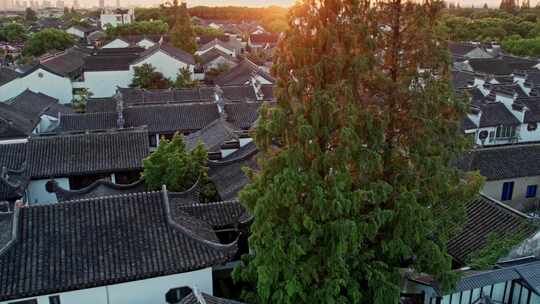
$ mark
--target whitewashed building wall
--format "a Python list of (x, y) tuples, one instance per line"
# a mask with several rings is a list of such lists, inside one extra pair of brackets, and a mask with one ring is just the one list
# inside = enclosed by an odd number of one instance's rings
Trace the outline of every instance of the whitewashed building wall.
[(129, 47), (129, 44), (126, 42), (120, 39), (117, 38), (104, 45), (102, 48), (125, 48)]
[(71, 103), (73, 96), (72, 91), (73, 87), (69, 78), (63, 77), (49, 72), (42, 69), (38, 69), (33, 72), (21, 78), (18, 78), (0, 87), (0, 101), (5, 101), (17, 96), (27, 89), (29, 89), (37, 93), (42, 93), (55, 98), (59, 100), (59, 102), (64, 104)]
[(170, 79), (175, 80), (181, 68), (189, 68), (189, 69), (193, 75), (194, 69), (194, 65), (189, 65), (170, 56), (163, 51), (159, 50), (152, 55), (147, 58), (132, 65), (130, 68), (133, 74), (134, 68), (140, 66), (146, 63), (150, 64), (156, 68), (156, 71), (161, 72), (165, 77)]
[(85, 86), (93, 95), (91, 96), (95, 98), (109, 97), (113, 96), (116, 92), (117, 86), (124, 87), (129, 87), (132, 81), (133, 76), (132, 71), (127, 70), (123, 71), (90, 71), (84, 72)]
[(94, 288), (84, 289), (36, 297), (13, 300), (2, 302), (0, 304), (9, 304), (17, 301), (29, 299), (37, 299), (38, 304), (49, 304), (49, 297), (59, 295), (61, 304), (164, 304), (168, 304), (165, 299), (165, 295), (168, 290), (184, 286), (190, 286), (210, 295), (213, 294), (212, 279), (212, 268), (206, 268), (200, 270), (184, 273), (118, 284)]

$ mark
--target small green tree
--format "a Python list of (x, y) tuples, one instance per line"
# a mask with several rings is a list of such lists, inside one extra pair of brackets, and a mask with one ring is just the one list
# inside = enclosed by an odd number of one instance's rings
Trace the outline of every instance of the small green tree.
[(191, 20), (186, 4), (182, 3), (179, 8), (177, 14), (176, 20), (172, 29), (171, 36), (172, 44), (176, 47), (181, 49), (191, 54), (195, 54), (197, 47), (195, 33), (192, 26)]
[(73, 36), (63, 31), (56, 29), (46, 29), (32, 35), (26, 43), (23, 51), (24, 55), (39, 56), (45, 53), (50, 50), (63, 50), (68, 48), (72, 46), (75, 42)]
[(196, 80), (192, 79), (192, 75), (191, 71), (187, 68), (181, 68), (178, 73), (177, 76), (174, 86), (177, 88), (190, 88), (197, 87), (200, 83)]
[(132, 87), (147, 89), (166, 89), (171, 87), (171, 81), (164, 77), (162, 73), (156, 71), (154, 67), (150, 64), (146, 63), (138, 67), (134, 67), (134, 75), (131, 86)]
[(144, 171), (143, 175), (148, 190), (160, 190), (162, 185), (166, 185), (169, 191), (178, 192), (182, 192), (187, 190), (193, 186), (199, 179), (206, 179), (208, 155), (206, 150), (202, 144), (197, 145), (192, 151), (188, 151), (183, 140), (183, 135), (176, 133), (171, 140), (161, 139), (158, 147), (156, 151), (143, 161)]
[(74, 97), (73, 103), (73, 107), (76, 113), (84, 113), (86, 110), (86, 106), (88, 99), (94, 94), (89, 90), (85, 88), (78, 90)]
[(21, 42), (25, 40), (26, 40), (26, 32), (25, 28), (21, 24), (14, 22), (12, 22), (0, 28), (0, 40), (4, 40), (10, 42)]

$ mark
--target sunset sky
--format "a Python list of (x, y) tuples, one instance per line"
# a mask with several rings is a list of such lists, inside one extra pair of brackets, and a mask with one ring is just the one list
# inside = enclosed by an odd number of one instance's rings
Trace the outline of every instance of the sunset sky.
[[(225, 6), (232, 5), (239, 6), (262, 7), (273, 5), (285, 6), (289, 6), (294, 3), (295, 0), (187, 0), (188, 6), (206, 5), (209, 6)], [(501, 0), (446, 0), (455, 3), (459, 2), (463, 6), (467, 6), (469, 7), (474, 4), (476, 6), (483, 6), (485, 2), (491, 7), (498, 7)], [(121, 2), (125, 2), (124, 5), (150, 6), (160, 4), (163, 0), (121, 0)], [(84, 4), (82, 5), (93, 6), (97, 6), (98, 0), (78, 0)], [(114, 5), (115, 0), (105, 0), (106, 4)], [(537, 0), (532, 0), (530, 5), (536, 5)]]

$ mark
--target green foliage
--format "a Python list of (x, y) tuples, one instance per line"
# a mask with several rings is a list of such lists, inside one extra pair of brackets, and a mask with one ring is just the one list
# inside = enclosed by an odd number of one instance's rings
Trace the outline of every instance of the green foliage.
[(207, 152), (204, 146), (200, 142), (192, 151), (188, 151), (183, 140), (183, 135), (176, 133), (171, 140), (161, 139), (157, 150), (143, 161), (144, 170), (143, 175), (147, 190), (154, 191), (161, 190), (162, 185), (166, 185), (168, 191), (177, 192), (182, 192), (190, 189), (198, 180), (201, 193), (200, 201), (204, 203), (219, 200), (216, 188), (209, 179), (207, 175), (208, 168), (206, 167), (208, 160)]
[(89, 90), (85, 88), (82, 89), (78, 89), (74, 97), (73, 103), (73, 107), (76, 113), (84, 113), (86, 110), (86, 106), (88, 99), (94, 94)]
[(223, 36), (224, 34), (223, 30), (214, 28), (201, 26), (196, 25), (192, 27), (196, 36), (202, 36), (213, 37), (217, 38)]
[(206, 72), (206, 75), (210, 77), (210, 78), (215, 77), (216, 77), (221, 74), (230, 70), (230, 66), (228, 64), (224, 63), (220, 63), (217, 67), (212, 68)]
[(156, 151), (143, 161), (144, 172), (143, 174), (147, 188), (152, 191), (161, 189), (162, 185), (166, 185), (169, 191), (178, 192), (182, 192), (191, 188), (200, 178), (204, 178), (208, 172), (206, 166), (208, 159), (207, 152), (203, 145), (199, 144), (193, 151), (187, 151), (182, 134), (176, 133), (171, 141), (162, 138)]
[(24, 48), (23, 53), (26, 55), (39, 56), (51, 50), (63, 50), (72, 46), (75, 42), (74, 38), (69, 34), (61, 30), (55, 29), (46, 29), (39, 32), (33, 34), (27, 41)]
[(197, 48), (196, 37), (191, 22), (191, 18), (188, 12), (187, 8), (186, 3), (182, 3), (176, 11), (176, 19), (170, 35), (172, 43), (175, 47), (179, 48), (191, 54), (195, 54)]
[(156, 21), (139, 21), (128, 24), (120, 25), (116, 27), (111, 27), (107, 28), (106, 32), (108, 37), (112, 38), (120, 36), (139, 35), (154, 35), (167, 34), (169, 27), (164, 21), (158, 20)]
[[(250, 240), (254, 255), (245, 258), (245, 266), (234, 270), (235, 280), (251, 283), (256, 294), (247, 292), (246, 298), (257, 303), (353, 303), (386, 304), (399, 302), (402, 266), (433, 275), (446, 290), (455, 282), (456, 276), (451, 270), (451, 258), (446, 251), (446, 243), (457, 231), (465, 216), (464, 204), (475, 196), (481, 185), (481, 177), (464, 173), (449, 164), (470, 147), (458, 124), (468, 107), (465, 101), (454, 97), (449, 80), (446, 39), (435, 26), (441, 6), (441, 2), (408, 2), (343, 0), (339, 1), (302, 1), (290, 10), (289, 27), (276, 53), (273, 73), (277, 80), (277, 106), (262, 106), (254, 138), (260, 151), (259, 172), (250, 174), (253, 182), (240, 193), (240, 200), (254, 216)], [(430, 72), (418, 72), (418, 65)]]
[(174, 86), (177, 88), (191, 88), (196, 87), (200, 84), (197, 80), (193, 80), (191, 71), (187, 68), (181, 68), (178, 73), (177, 76)]
[(527, 39), (519, 39), (514, 36), (507, 39), (503, 41), (501, 45), (503, 50), (512, 54), (520, 56), (540, 56), (540, 37)]
[(170, 88), (172, 84), (170, 80), (164, 77), (162, 73), (156, 71), (155, 68), (150, 64), (146, 63), (142, 65), (134, 68), (134, 76), (132, 82), (131, 87), (134, 87), (146, 89), (165, 89)]
[(12, 22), (0, 28), (0, 41), (15, 42), (21, 42), (26, 40), (26, 30), (23, 25), (20, 24), (15, 22)]
[(488, 235), (486, 243), (482, 248), (477, 251), (470, 254), (468, 258), (468, 265), (474, 269), (483, 270), (491, 269), (500, 259), (508, 255), (513, 248), (525, 240), (526, 237), (524, 233), (520, 233), (512, 235), (507, 235), (495, 233), (492, 233)]
[(35, 21), (37, 20), (37, 16), (36, 12), (32, 9), (30, 8), (26, 8), (25, 13), (25, 21)]

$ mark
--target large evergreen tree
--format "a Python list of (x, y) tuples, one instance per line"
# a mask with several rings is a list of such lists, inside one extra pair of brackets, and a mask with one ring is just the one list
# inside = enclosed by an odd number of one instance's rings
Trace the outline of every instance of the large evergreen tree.
[(172, 44), (176, 47), (181, 49), (191, 54), (195, 53), (197, 49), (196, 39), (194, 30), (192, 26), (191, 18), (187, 8), (186, 3), (182, 3), (177, 10), (174, 25), (172, 28), (171, 35)]
[(303, 0), (290, 10), (289, 27), (278, 47), (273, 72), (277, 79), (277, 106), (262, 108), (254, 136), (261, 153), (259, 160), (261, 171), (252, 176), (253, 181), (241, 194), (240, 199), (255, 217), (250, 242), (254, 255), (246, 259), (246, 266), (236, 270), (235, 277), (240, 280), (254, 282), (251, 301), (263, 303), (347, 303), (398, 304), (402, 267), (432, 274), (447, 288), (455, 280), (445, 245), (464, 218), (463, 203), (472, 198), (479, 190), (479, 177), (466, 175), (449, 164), (467, 148), (467, 143), (458, 126), (467, 106), (465, 102), (454, 97), (448, 80), (449, 64), (444, 39), (435, 26), (443, 3), (428, 0), (420, 4), (395, 0)]

